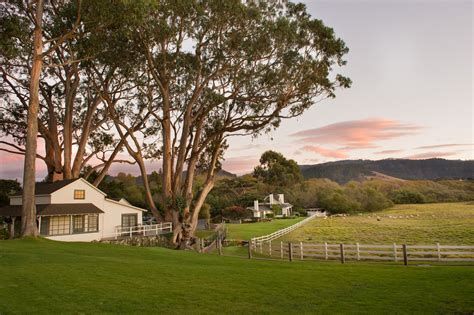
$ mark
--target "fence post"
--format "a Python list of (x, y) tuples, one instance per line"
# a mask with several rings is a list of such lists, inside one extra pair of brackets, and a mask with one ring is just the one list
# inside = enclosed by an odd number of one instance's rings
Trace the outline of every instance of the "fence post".
[(289, 261), (292, 262), (293, 260), (292, 244), (291, 241), (289, 244), (288, 242), (289, 257)]
[(360, 261), (360, 250), (359, 243), (356, 243), (356, 256), (358, 261)]
[(260, 242), (260, 253), (263, 254), (263, 242)]
[(304, 243), (300, 242), (300, 258), (302, 261), (304, 257), (303, 248), (303, 244)]
[(325, 242), (324, 245), (324, 252), (325, 260), (328, 260), (328, 251), (327, 242)]
[(283, 241), (281, 241), (280, 244), (280, 254), (282, 260), (284, 256), (283, 249)]
[(130, 229), (129, 234), (130, 237), (132, 237), (132, 227), (128, 228)]
[(222, 242), (221, 238), (218, 238), (218, 248), (219, 256), (222, 256)]
[(397, 262), (398, 260), (397, 254), (397, 250), (396, 243), (393, 243), (393, 249), (394, 261)]
[(341, 262), (343, 265), (345, 262), (344, 248), (344, 244), (341, 243), (340, 246)]
[(440, 244), (438, 243), (436, 244), (437, 248), (437, 257), (438, 261), (441, 261), (441, 253)]
[(252, 254), (251, 250), (253, 249), (251, 249), (252, 245), (251, 242), (253, 241), (249, 240), (248, 245), (248, 259), (251, 259), (252, 258)]
[(405, 244), (402, 245), (403, 253), (404, 261), (404, 265), (407, 265), (408, 263), (407, 249), (407, 245)]
[(269, 244), (269, 254), (270, 258), (272, 255), (272, 245), (271, 247), (272, 242), (270, 239)]

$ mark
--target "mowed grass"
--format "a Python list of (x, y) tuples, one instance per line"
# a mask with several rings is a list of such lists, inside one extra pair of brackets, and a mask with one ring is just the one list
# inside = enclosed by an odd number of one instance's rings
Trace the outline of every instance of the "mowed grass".
[(318, 243), (323, 242), (336, 243), (389, 244), (393, 243), (420, 244), (469, 245), (474, 244), (474, 203), (441, 203), (439, 204), (398, 205), (390, 209), (376, 213), (357, 215), (352, 215), (348, 217), (328, 217), (327, 219), (317, 218), (311, 221), (302, 227), (282, 237), (282, 241), (298, 241)]
[(275, 219), (269, 222), (246, 223), (240, 224), (226, 224), (227, 232), (227, 239), (248, 240), (254, 237), (263, 236), (292, 225), (302, 220), (304, 218), (297, 218), (293, 219)]
[(144, 248), (92, 243), (62, 243), (45, 240), (16, 240), (12, 241), (0, 241), (0, 314), (146, 314), (150, 313), (167, 314), (279, 314), (388, 313), (472, 313), (474, 309), (474, 269), (467, 266), (438, 266), (426, 267), (353, 263), (342, 264), (323, 262), (291, 262), (249, 260), (156, 248)]

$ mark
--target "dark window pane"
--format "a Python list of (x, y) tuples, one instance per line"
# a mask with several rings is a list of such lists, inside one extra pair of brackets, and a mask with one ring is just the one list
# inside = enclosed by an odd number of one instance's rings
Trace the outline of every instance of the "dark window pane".
[(50, 217), (41, 217), (40, 235), (45, 235), (45, 236), (49, 235), (49, 233)]
[(84, 231), (84, 216), (82, 215), (76, 215), (74, 216), (73, 217), (73, 233), (83, 233)]
[(88, 232), (97, 232), (98, 230), (98, 215), (88, 215)]

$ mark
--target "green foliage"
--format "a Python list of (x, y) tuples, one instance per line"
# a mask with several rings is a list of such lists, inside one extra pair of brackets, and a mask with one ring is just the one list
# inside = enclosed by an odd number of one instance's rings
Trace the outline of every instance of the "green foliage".
[(0, 179), (0, 207), (2, 206), (9, 205), (9, 196), (13, 194), (17, 193), (21, 191), (21, 187), (19, 182), (15, 180), (6, 180)]
[(253, 214), (252, 211), (243, 207), (237, 206), (231, 206), (224, 208), (222, 211), (222, 216), (223, 218), (234, 219), (232, 220), (251, 218)]
[(260, 158), (260, 165), (254, 168), (254, 177), (261, 180), (267, 184), (277, 186), (291, 186), (302, 181), (303, 179), (301, 172), (297, 163), (293, 160), (288, 160), (280, 153), (272, 151), (265, 151)]
[(282, 207), (279, 205), (274, 204), (271, 208), (275, 216), (276, 215), (281, 215), (282, 213)]
[(420, 192), (408, 190), (409, 189), (397, 189), (399, 190), (395, 190), (391, 193), (390, 197), (393, 202), (397, 204), (414, 204), (425, 203), (426, 200), (424, 196)]

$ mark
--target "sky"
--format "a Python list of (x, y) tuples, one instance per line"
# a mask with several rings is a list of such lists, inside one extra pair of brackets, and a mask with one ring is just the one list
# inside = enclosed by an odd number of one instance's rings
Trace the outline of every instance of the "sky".
[[(260, 155), (267, 150), (275, 150), (301, 164), (313, 164), (346, 159), (372, 159), (399, 158), (422, 159), (436, 157), (452, 159), (474, 159), (473, 98), (474, 2), (458, 0), (395, 1), (381, 0), (362, 1), (354, 0), (303, 0), (312, 16), (319, 19), (335, 30), (336, 35), (344, 40), (350, 51), (346, 57), (347, 65), (335, 71), (351, 78), (353, 83), (350, 89), (336, 91), (336, 98), (326, 100), (315, 105), (298, 118), (283, 121), (279, 129), (255, 139), (248, 137), (231, 137), (223, 165), (225, 170), (238, 174), (248, 173), (257, 165)], [(21, 178), (23, 158), (16, 156), (0, 153), (0, 178)], [(138, 168), (133, 165), (122, 165), (111, 168), (111, 174), (121, 171), (138, 174)], [(37, 161), (38, 178), (46, 174), (43, 162)], [(159, 169), (160, 162), (149, 162), (148, 172)]]
[(254, 140), (247, 138), (232, 139), (224, 164), (224, 169), (238, 173), (249, 172), (258, 162), (259, 156), (266, 150), (278, 151), (302, 164), (312, 164), (345, 159), (372, 159), (401, 158), (420, 159), (436, 157), (452, 159), (474, 159), (473, 100), (473, 41), (474, 33), (473, 24), (474, 10), (472, 1), (403, 1), (374, 1), (338, 0), (326, 1), (304, 1), (312, 16), (322, 20), (328, 26), (332, 27), (337, 35), (344, 40), (350, 51), (346, 58), (348, 64), (338, 71), (350, 77), (354, 83), (350, 89), (336, 91), (336, 98), (316, 104), (299, 118), (283, 122), (278, 130)]

